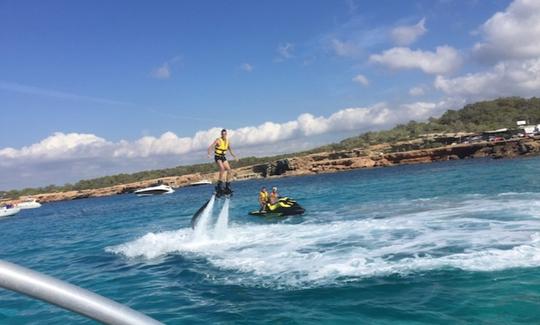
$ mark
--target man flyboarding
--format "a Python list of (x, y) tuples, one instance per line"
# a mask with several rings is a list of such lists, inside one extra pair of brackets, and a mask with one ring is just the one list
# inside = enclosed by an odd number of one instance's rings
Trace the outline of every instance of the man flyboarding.
[[(211, 151), (214, 150), (214, 159), (216, 163), (219, 168), (219, 179), (215, 189), (216, 189), (216, 195), (219, 196), (224, 195), (228, 195), (232, 194), (232, 190), (230, 187), (231, 172), (231, 168), (227, 160), (226, 156), (226, 152), (229, 151), (233, 158), (236, 159), (236, 156), (233, 152), (227, 137), (227, 130), (223, 129), (221, 132), (221, 137), (216, 139), (208, 148), (208, 157), (211, 158)], [(223, 182), (225, 179), (225, 188), (223, 188)]]

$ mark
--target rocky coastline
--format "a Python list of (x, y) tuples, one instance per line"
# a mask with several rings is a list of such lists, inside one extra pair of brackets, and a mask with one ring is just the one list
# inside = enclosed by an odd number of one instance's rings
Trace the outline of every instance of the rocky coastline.
[[(461, 159), (482, 158), (491, 158), (496, 159), (535, 155), (540, 155), (540, 138), (528, 138), (526, 139), (515, 139), (496, 142), (480, 142), (450, 145), (433, 148), (393, 152), (392, 146), (388, 144), (373, 146), (368, 149), (358, 149), (319, 153), (279, 160), (264, 164), (253, 165), (235, 169), (235, 180), (242, 180), (328, 173), (364, 168), (387, 167), (405, 164), (418, 164)], [(215, 173), (204, 174), (197, 173), (185, 175), (160, 178), (96, 189), (39, 194), (32, 196), (41, 203), (116, 195), (133, 192), (137, 189), (154, 185), (158, 183), (169, 185), (175, 188), (188, 186), (194, 182), (205, 180), (216, 181), (219, 174)], [(9, 200), (1, 203), (17, 203), (21, 198), (17, 200)]]

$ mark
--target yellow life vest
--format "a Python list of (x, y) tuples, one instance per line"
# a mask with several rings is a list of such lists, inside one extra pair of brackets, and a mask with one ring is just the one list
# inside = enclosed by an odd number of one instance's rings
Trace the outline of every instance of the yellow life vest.
[(259, 194), (259, 200), (263, 202), (268, 202), (268, 193), (266, 192), (262, 192), (262, 190)]
[(221, 138), (220, 137), (217, 141), (217, 143), (215, 149), (215, 155), (221, 156), (224, 155), (229, 148), (229, 143), (228, 139), (224, 140)]

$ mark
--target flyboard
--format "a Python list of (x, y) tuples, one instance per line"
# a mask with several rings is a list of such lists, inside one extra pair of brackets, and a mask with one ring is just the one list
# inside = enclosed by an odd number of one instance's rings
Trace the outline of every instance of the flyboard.
[(228, 198), (232, 197), (233, 193), (233, 190), (228, 186), (225, 188), (220, 187), (222, 186), (216, 185), (214, 189), (214, 191), (211, 198), (209, 199), (196, 211), (191, 220), (191, 227), (194, 229), (200, 217), (212, 199), (212, 197), (219, 198)]

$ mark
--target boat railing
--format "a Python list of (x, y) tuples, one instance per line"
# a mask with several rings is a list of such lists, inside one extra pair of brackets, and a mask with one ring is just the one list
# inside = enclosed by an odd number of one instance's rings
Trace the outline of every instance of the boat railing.
[(117, 325), (150, 325), (163, 324), (149, 317), (126, 306), (82, 288), (43, 274), (0, 259), (0, 287), (20, 293), (58, 306), (84, 316), (106, 324)]

